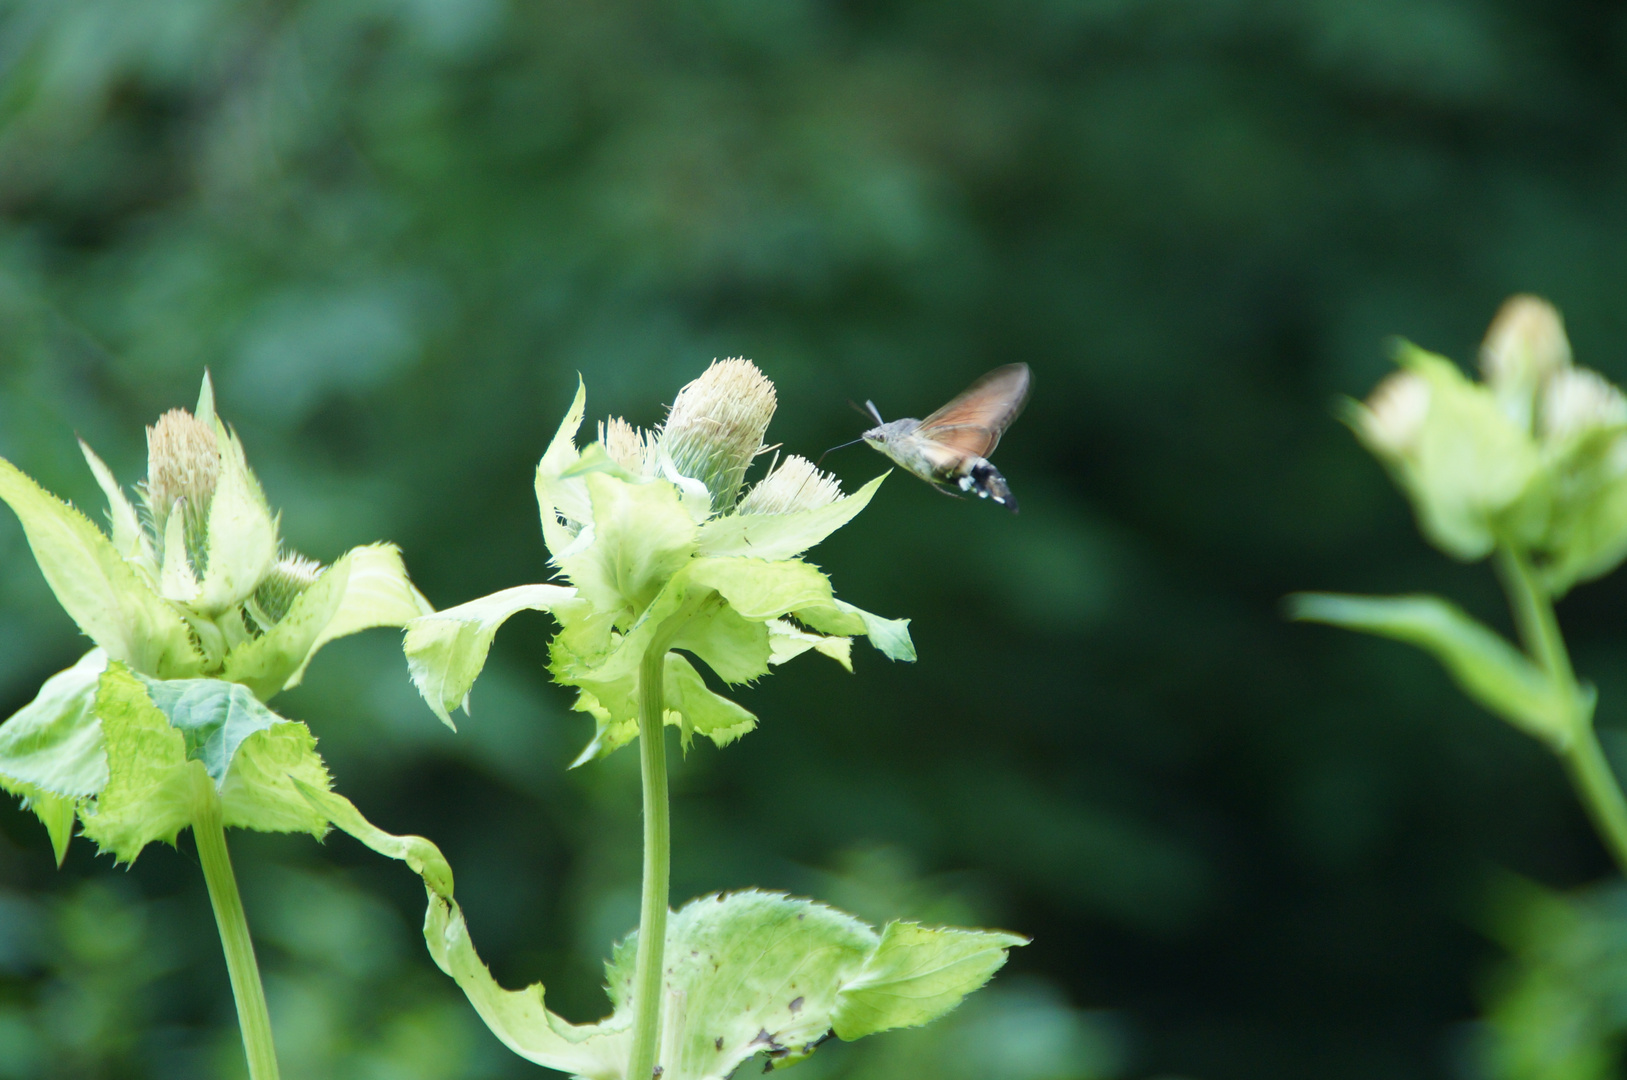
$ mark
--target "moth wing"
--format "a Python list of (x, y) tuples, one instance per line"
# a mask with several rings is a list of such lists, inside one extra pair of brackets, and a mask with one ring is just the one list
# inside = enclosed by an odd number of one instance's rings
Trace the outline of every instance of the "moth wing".
[(986, 457), (994, 451), (1002, 434), (1021, 412), (1028, 396), (1030, 377), (1029, 365), (1018, 363), (1000, 367), (984, 375), (963, 392), (922, 421), (917, 433), (925, 439), (945, 444), (962, 452)]

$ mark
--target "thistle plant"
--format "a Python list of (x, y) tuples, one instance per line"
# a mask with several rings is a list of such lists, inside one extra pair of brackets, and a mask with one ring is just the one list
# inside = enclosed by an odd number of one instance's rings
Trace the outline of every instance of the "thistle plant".
[(425, 933), (431, 953), (506, 1045), (531, 1061), (595, 1080), (720, 1080), (758, 1051), (776, 1068), (803, 1059), (831, 1033), (845, 1040), (937, 1018), (986, 981), (1023, 937), (893, 922), (879, 932), (825, 905), (756, 890), (696, 900), (669, 918), (669, 833), (665, 726), (675, 726), (686, 751), (697, 734), (723, 747), (754, 728), (756, 716), (709, 687), (695, 660), (728, 686), (748, 683), (804, 652), (819, 652), (851, 670), (852, 638), (862, 635), (893, 660), (915, 659), (906, 620), (883, 619), (835, 597), (829, 578), (800, 556), (863, 510), (885, 477), (877, 477), (851, 496), (804, 458), (789, 456), (741, 495), (776, 405), (774, 386), (747, 360), (718, 361), (677, 395), (663, 426), (646, 432), (616, 418), (599, 425), (597, 440), (579, 450), (575, 441), (586, 411), (583, 386), (537, 467), (535, 483), (544, 541), (563, 583), (523, 585), (416, 619), (406, 629), (405, 648), (412, 677), (431, 708), (445, 723), (466, 699), (501, 623), (523, 609), (547, 611), (559, 622), (548, 665), (554, 680), (577, 690), (576, 707), (596, 725), (576, 764), (584, 765), (637, 739), (640, 748), (644, 847), (641, 916), (637, 932), (617, 946), (607, 969), (613, 1014), (597, 1024), (574, 1026), (545, 1008), (542, 985), (512, 992), (497, 985), (471, 944), (445, 859), (426, 839), (384, 834), (339, 796), (311, 789), (310, 798), (342, 829), (420, 872), (430, 893)]
[(1541, 741), (1563, 761), (1598, 831), (1622, 869), (1627, 870), (1627, 804), (1602, 752), (1593, 725), (1595, 690), (1575, 674), (1552, 607), (1571, 587), (1613, 571), (1627, 554), (1627, 397), (1596, 372), (1575, 366), (1559, 314), (1534, 296), (1515, 296), (1498, 311), (1481, 348), (1482, 382), (1472, 381), (1448, 360), (1403, 342), (1396, 351), (1400, 369), (1377, 387), (1365, 403), (1348, 403), (1346, 419), (1364, 445), (1384, 464), (1413, 505), (1420, 529), (1433, 545), (1462, 562), (1492, 558), (1509, 600), (1521, 643), (1516, 645), (1443, 599), (1432, 596), (1366, 597), (1306, 593), (1290, 599), (1294, 616), (1407, 641), (1434, 654), (1470, 698)]
[(207, 374), (195, 412), (173, 409), (148, 430), (148, 473), (135, 504), (88, 446), (80, 447), (108, 501), (111, 535), (0, 458), (0, 497), (18, 516), (39, 567), (63, 608), (95, 646), (72, 667), (48, 679), (32, 702), (0, 726), (0, 787), (21, 797), (46, 826), (60, 865), (77, 819), (83, 834), (118, 862), (129, 863), (153, 840), (174, 844), (181, 829), (192, 828), (225, 954), (252, 1079), (273, 1080), (278, 1071), (261, 981), (225, 840), (225, 827), (324, 835), (328, 823), (301, 792), (329, 790), (330, 780), (307, 726), (272, 713), (264, 701), (300, 682), (313, 654), (329, 641), (373, 626), (401, 626), (432, 610), (410, 583), (396, 548), (382, 543), (355, 548), (327, 567), (281, 547), (277, 524), (236, 436), (217, 417)]

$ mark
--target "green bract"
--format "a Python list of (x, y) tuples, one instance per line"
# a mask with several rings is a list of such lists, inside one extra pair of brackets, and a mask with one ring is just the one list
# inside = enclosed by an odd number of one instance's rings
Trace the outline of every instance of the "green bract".
[(271, 712), (261, 702), (299, 682), (312, 655), (328, 641), (372, 626), (399, 626), (432, 610), (410, 583), (396, 548), (381, 544), (355, 548), (328, 568), (280, 548), (277, 525), (235, 435), (215, 417), (212, 389), (206, 375), (195, 415), (174, 409), (148, 430), (149, 466), (138, 509), (87, 445), (81, 448), (108, 501), (112, 536), (0, 459), (0, 496), (17, 514), (43, 575), (64, 608), (96, 646), (73, 667), (47, 680), (35, 700), (0, 727), (0, 787), (22, 796), (47, 826), (60, 862), (76, 815), (99, 847), (128, 862), (152, 839), (171, 840), (192, 818), (198, 796), (191, 774), (201, 768), (220, 802), (225, 824), (264, 830), (321, 832), (325, 823), (289, 785), (291, 775), (325, 787), (327, 777), (308, 729)]
[[(1009, 949), (1028, 940), (1008, 932), (926, 927), (910, 922), (892, 922), (878, 932), (853, 917), (812, 901), (752, 890), (701, 897), (674, 913), (667, 927), (661, 1013), (665, 1016), (659, 1052), (661, 1080), (725, 1080), (747, 1059), (762, 1053), (770, 1069), (800, 1062), (831, 1034), (847, 1041), (895, 1028), (919, 1026), (944, 1015), (1003, 966)], [(626, 1075), (632, 1032), (636, 933), (615, 946), (606, 974), (613, 1013), (596, 1024), (574, 1025), (546, 1008), (543, 985), (508, 991), (497, 984), (475, 950), (452, 890), (452, 875), (438, 849), (420, 837), (396, 837), (371, 826), (344, 798), (310, 785), (305, 794), (334, 823), (380, 853), (407, 861), (425, 880), (429, 901), (423, 933), (434, 961), (460, 985), (487, 1025), (511, 1050), (532, 1062), (591, 1080), (622, 1080)]]
[(599, 440), (579, 451), (574, 441), (586, 410), (583, 386), (537, 468), (535, 485), (546, 546), (567, 585), (525, 585), (413, 620), (404, 642), (413, 679), (432, 709), (445, 723), (466, 699), (499, 625), (520, 609), (549, 610), (561, 626), (551, 645), (551, 671), (557, 681), (578, 688), (577, 708), (594, 716), (598, 729), (578, 762), (610, 753), (637, 735), (640, 663), (651, 649), (663, 650), (665, 722), (679, 726), (686, 746), (697, 732), (723, 746), (756, 725), (753, 714), (710, 689), (689, 657), (699, 660), (727, 685), (749, 682), (796, 655), (814, 649), (850, 667), (851, 636), (862, 635), (891, 659), (914, 660), (906, 622), (873, 615), (835, 598), (828, 577), (799, 557), (865, 508), (883, 477), (844, 497), (834, 481), (800, 457), (789, 457), (741, 497), (742, 475), (757, 453), (774, 407), (773, 388), (747, 360), (718, 362), (679, 394), (664, 426), (646, 434), (617, 419), (600, 426)]

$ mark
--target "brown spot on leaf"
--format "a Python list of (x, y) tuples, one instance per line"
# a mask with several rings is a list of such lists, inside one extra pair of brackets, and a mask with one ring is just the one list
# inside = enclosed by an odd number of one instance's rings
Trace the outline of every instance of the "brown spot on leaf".
[(800, 996), (789, 1002), (789, 1011), (793, 1014), (797, 1013), (802, 1007), (804, 1003), (804, 997)]
[(718, 1051), (722, 1050), (724, 1041), (722, 1035), (715, 1038), (715, 1047)]

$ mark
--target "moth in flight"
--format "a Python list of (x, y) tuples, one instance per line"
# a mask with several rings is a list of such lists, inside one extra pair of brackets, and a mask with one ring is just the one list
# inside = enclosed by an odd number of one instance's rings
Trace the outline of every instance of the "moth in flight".
[(1005, 478), (988, 459), (1004, 432), (1022, 411), (1030, 388), (1030, 372), (1027, 364), (1017, 363), (1000, 367), (984, 375), (951, 401), (921, 421), (911, 418), (885, 422), (872, 401), (865, 404), (878, 425), (863, 434), (862, 440), (911, 473), (945, 491), (949, 485), (994, 501), (1016, 514), (1018, 507)]

